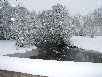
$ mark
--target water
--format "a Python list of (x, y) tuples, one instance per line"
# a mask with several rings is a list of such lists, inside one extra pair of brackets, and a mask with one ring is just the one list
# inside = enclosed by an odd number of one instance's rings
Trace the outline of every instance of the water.
[(77, 48), (73, 47), (75, 48), (67, 47), (68, 46), (61, 48), (56, 48), (56, 47), (52, 49), (47, 47), (47, 48), (42, 49), (40, 48), (32, 49), (34, 50), (25, 53), (21, 53), (9, 54), (3, 56), (16, 57), (23, 58), (38, 59), (51, 60), (64, 61), (68, 61), (83, 62), (89, 62), (98, 63), (102, 63), (102, 53), (96, 52), (97, 51), (85, 50)]
[(71, 48), (66, 47), (62, 48), (57, 48), (59, 49), (55, 48), (57, 49), (53, 51), (54, 50), (49, 49), (45, 49), (39, 50), (39, 52), (38, 56), (32, 56), (28, 58), (34, 59), (38, 58), (37, 59), (52, 60), (63, 61), (67, 61), (82, 62), (89, 62), (98, 63), (102, 63), (102, 53), (96, 52), (98, 51), (85, 50), (77, 48)]
[(23, 58), (27, 58), (31, 56), (36, 56), (40, 53), (38, 51), (41, 49), (37, 48), (35, 49), (34, 49), (31, 51), (29, 51), (25, 53), (21, 53), (9, 54), (3, 56), (15, 57)]

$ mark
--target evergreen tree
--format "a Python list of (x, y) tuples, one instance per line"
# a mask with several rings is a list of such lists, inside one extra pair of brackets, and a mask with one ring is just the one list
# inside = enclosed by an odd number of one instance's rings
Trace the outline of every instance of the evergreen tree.
[(29, 22), (30, 16), (30, 15), (29, 11), (25, 8), (21, 6), (22, 7), (17, 7), (16, 10), (15, 14), (16, 13), (14, 25), (13, 27), (15, 27), (13, 29), (15, 33), (13, 34), (15, 34), (15, 38), (17, 42), (16, 44), (19, 46), (23, 47), (24, 46), (29, 44), (29, 35), (30, 37), (29, 33), (29, 29), (28, 29), (30, 22), (29, 24), (30, 20)]
[(54, 45), (54, 43), (57, 47), (57, 45), (61, 45), (63, 43), (69, 45), (70, 43), (70, 26), (69, 22), (70, 16), (66, 8), (59, 4), (58, 4), (54, 6), (53, 6), (51, 10), (48, 10), (44, 11), (39, 15), (38, 16), (39, 27), (38, 25), (37, 30), (38, 28), (36, 35), (37, 33), (37, 36), (35, 40), (36, 40), (36, 44), (37, 46), (40, 45), (42, 47), (44, 47), (44, 44), (46, 48), (47, 45)]
[(4, 1), (2, 4), (2, 21), (1, 19), (3, 32), (5, 38), (9, 39), (10, 38), (10, 34), (11, 30), (10, 27), (12, 24), (11, 18), (11, 14), (12, 10), (11, 12), (12, 8), (7, 1)]
[(3, 20), (3, 15), (2, 11), (4, 10), (2, 8), (3, 4), (1, 0), (0, 2), (0, 39), (3, 39), (3, 32), (2, 27), (3, 29), (2, 25), (3, 27), (2, 18)]
[(94, 29), (95, 35), (101, 35), (102, 33), (102, 29), (101, 31), (102, 27), (102, 6), (101, 8), (95, 9), (92, 14), (93, 23), (94, 25)]
[(72, 16), (70, 21), (71, 27), (71, 31), (72, 35), (74, 35), (79, 36), (77, 35), (82, 35), (81, 31), (82, 27), (82, 26), (81, 22), (82, 23), (81, 19), (82, 21), (81, 17), (82, 16), (78, 14), (73, 16)]

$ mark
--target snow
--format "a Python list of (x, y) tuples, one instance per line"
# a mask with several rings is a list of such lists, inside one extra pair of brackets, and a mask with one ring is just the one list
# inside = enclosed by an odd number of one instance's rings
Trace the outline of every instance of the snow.
[(13, 4), (13, 5), (10, 6), (15, 7), (17, 6)]
[[(74, 36), (70, 39), (72, 40), (72, 44), (75, 44), (73, 45), (80, 47), (78, 48), (82, 48), (88, 50), (92, 50), (97, 51), (102, 53), (102, 36), (97, 36), (93, 38), (91, 38), (87, 36), (87, 37), (78, 36)], [(34, 46), (29, 47), (25, 48), (23, 48), (16, 46), (15, 41), (11, 40), (10, 41), (8, 40), (0, 40), (0, 55), (12, 54), (17, 53), (26, 53), (28, 51), (32, 51), (32, 49), (36, 49), (36, 47)]]
[[(69, 10), (70, 14), (75, 15), (80, 13), (81, 15), (85, 15), (89, 13), (91, 10), (91, 12), (95, 9), (99, 7), (101, 7), (102, 3), (102, 0), (62, 0), (64, 1), (60, 0), (44, 0), (44, 2), (41, 1), (43, 0), (16, 0), (18, 1), (14, 0), (8, 0), (8, 2), (12, 5), (13, 4), (17, 5), (16, 6), (20, 4), (21, 5), (25, 7), (29, 10), (32, 11), (36, 11), (37, 12), (42, 11), (47, 9), (51, 9), (52, 6), (58, 3), (64, 6), (67, 6), (65, 7)], [(84, 6), (85, 10), (82, 9)]]
[(0, 7), (1, 10), (3, 8), (1, 7)]
[(85, 62), (86, 63), (82, 62), (77, 63), (79, 62), (63, 61), (47, 60), (42, 60), (38, 59), (40, 60), (35, 59), (34, 61), (34, 59), (22, 58), (2, 57), (1, 55), (0, 60), (0, 69), (5, 70), (11, 71), (11, 70), (13, 71), (25, 73), (36, 75), (41, 75), (51, 77), (101, 77), (102, 75), (102, 64), (100, 63), (95, 63)]
[(13, 18), (11, 18), (11, 21), (15, 21), (15, 19)]
[(99, 4), (102, 2), (97, 2)]
[(26, 53), (28, 51), (32, 51), (32, 49), (36, 49), (36, 47), (34, 46), (29, 47), (25, 48), (23, 48), (17, 47), (15, 41), (9, 40), (11, 41), (7, 40), (0, 40), (0, 55), (4, 55), (18, 53)]
[[(102, 64), (100, 63), (83, 62), (66, 61), (47, 60), (40, 59), (36, 59), (22, 58), (15, 57), (1, 56), (7, 54), (11, 54), (11, 53), (13, 54), (17, 52), (21, 53), (21, 52), (25, 53), (27, 49), (28, 50), (32, 50), (30, 49), (35, 48), (33, 49), (37, 48), (35, 46), (27, 48), (19, 48), (20, 47), (15, 46), (15, 41), (8, 40), (4, 41), (5, 40), (0, 40), (0, 69), (3, 70), (13, 71), (25, 73), (36, 75), (41, 75), (51, 77), (102, 77)], [(100, 36), (94, 37), (96, 38), (82, 37), (77, 37), (75, 36), (71, 38), (73, 44), (81, 48), (91, 49), (95, 50), (95, 49), (99, 50), (99, 49), (102, 45), (102, 37)], [(18, 49), (17, 51), (17, 47)]]
[(101, 53), (102, 53), (102, 36), (97, 36), (93, 38), (86, 36), (87, 37), (79, 36), (73, 36), (71, 39), (74, 45), (79, 47), (80, 48), (88, 50), (92, 50), (97, 51)]

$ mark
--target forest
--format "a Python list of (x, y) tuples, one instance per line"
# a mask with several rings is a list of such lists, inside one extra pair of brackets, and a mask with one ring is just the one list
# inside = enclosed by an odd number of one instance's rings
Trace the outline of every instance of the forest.
[(7, 1), (2, 2), (1, 0), (0, 5), (0, 39), (8, 40), (12, 39), (16, 41), (16, 45), (17, 45), (20, 47), (22, 47), (34, 45), (38, 47), (41, 47), (45, 45), (45, 47), (48, 45), (59, 45), (63, 44), (70, 45), (70, 37), (75, 36), (89, 36), (92, 38), (94, 38), (96, 36), (101, 36), (102, 34), (102, 7), (96, 9), (92, 12), (87, 14), (88, 15), (83, 16), (79, 14), (74, 15), (72, 16), (66, 8), (66, 7), (57, 3), (56, 5), (52, 6), (52, 9), (48, 10), (39, 11), (39, 13), (37, 13), (34, 11), (30, 12), (27, 8), (24, 7), (19, 5), (14, 7), (9, 4), (8, 1)]

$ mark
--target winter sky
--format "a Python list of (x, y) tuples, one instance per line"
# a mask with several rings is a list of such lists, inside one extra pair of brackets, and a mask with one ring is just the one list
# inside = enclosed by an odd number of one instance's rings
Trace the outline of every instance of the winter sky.
[(24, 6), (31, 11), (33, 11), (33, 10), (37, 12), (40, 11), (47, 9), (51, 9), (52, 6), (58, 3), (64, 5), (62, 6), (66, 6), (66, 7), (72, 15), (79, 14), (84, 15), (92, 11), (97, 8), (102, 6), (102, 0), (8, 0), (11, 5), (19, 5), (17, 4)]

